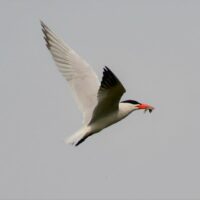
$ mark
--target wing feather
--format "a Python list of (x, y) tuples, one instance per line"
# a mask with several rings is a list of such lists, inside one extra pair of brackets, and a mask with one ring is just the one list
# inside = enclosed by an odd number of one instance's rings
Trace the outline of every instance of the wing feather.
[(94, 110), (92, 118), (90, 123), (92, 123), (97, 120), (103, 116), (107, 116), (105, 115), (108, 114), (114, 111), (117, 111), (120, 100), (122, 96), (126, 91), (124, 87), (119, 80), (114, 74), (108, 67), (105, 67), (103, 73), (103, 79), (102, 77), (101, 85), (98, 92), (98, 103)]
[(41, 21), (42, 30), (44, 34), (44, 38), (46, 42), (47, 47), (51, 53), (56, 64), (59, 70), (68, 82), (71, 88), (77, 103), (79, 107), (83, 114), (84, 123), (88, 123), (91, 118), (94, 109), (97, 103), (97, 95), (100, 83), (95, 73), (88, 63), (84, 60), (70, 47), (59, 38)]

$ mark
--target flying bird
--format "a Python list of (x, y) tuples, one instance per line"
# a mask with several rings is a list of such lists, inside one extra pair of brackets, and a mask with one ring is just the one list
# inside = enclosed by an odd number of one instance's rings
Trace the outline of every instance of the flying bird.
[(127, 116), (134, 111), (139, 110), (149, 111), (151, 113), (154, 108), (151, 106), (134, 100), (130, 100), (120, 101), (121, 97), (127, 91), (122, 84), (116, 76), (108, 67), (104, 67), (103, 72), (103, 76), (101, 82), (98, 79), (96, 74), (93, 70), (91, 66), (83, 59), (68, 45), (61, 39), (41, 21), (42, 30), (44, 34), (44, 38), (46, 42), (46, 45), (50, 52), (59, 70), (67, 81), (72, 91), (79, 108), (83, 115), (83, 124), (81, 128), (74, 134), (70, 137), (65, 140), (65, 142), (76, 146), (82, 143), (86, 139), (90, 136), (115, 123), (121, 120)]

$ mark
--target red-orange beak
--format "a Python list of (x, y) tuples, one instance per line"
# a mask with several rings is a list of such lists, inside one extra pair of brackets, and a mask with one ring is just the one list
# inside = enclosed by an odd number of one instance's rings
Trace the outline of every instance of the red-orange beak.
[(151, 113), (154, 109), (155, 108), (147, 104), (140, 104), (136, 106), (139, 108), (137, 109), (143, 109), (146, 113), (147, 110)]

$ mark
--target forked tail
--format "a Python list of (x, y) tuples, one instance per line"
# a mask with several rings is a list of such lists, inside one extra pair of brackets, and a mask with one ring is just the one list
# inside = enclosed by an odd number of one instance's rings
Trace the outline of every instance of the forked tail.
[(82, 128), (75, 133), (71, 136), (70, 137), (65, 139), (65, 143), (68, 144), (74, 145), (77, 146), (81, 143), (88, 137), (90, 136), (89, 131), (90, 130), (89, 127), (84, 127)]

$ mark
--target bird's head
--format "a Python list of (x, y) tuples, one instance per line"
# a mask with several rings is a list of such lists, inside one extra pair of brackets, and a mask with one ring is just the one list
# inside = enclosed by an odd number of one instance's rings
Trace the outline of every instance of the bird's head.
[(135, 109), (133, 110), (144, 110), (144, 112), (149, 111), (150, 114), (154, 109), (154, 107), (153, 107), (148, 104), (140, 103), (134, 100), (124, 100), (126, 101), (122, 101), (122, 103), (128, 103), (133, 105)]

